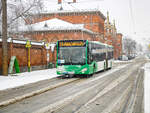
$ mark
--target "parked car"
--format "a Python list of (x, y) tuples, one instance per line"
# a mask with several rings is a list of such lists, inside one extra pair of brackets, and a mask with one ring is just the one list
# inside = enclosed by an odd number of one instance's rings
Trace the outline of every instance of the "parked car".
[(131, 60), (135, 58), (134, 56), (128, 56), (128, 60)]
[(122, 56), (120, 56), (119, 55), (118, 60), (122, 60)]
[(128, 61), (128, 57), (124, 55), (122, 55), (122, 60), (124, 61)]

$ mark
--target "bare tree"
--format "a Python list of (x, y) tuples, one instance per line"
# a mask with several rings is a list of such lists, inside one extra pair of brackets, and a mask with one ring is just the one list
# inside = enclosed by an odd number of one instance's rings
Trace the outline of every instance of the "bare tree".
[(2, 34), (3, 41), (2, 46), (3, 50), (2, 55), (3, 53), (2, 59), (3, 57), (3, 75), (7, 75), (8, 74), (7, 69), (8, 71), (8, 64), (7, 47), (7, 35), (9, 35), (9, 32), (15, 31), (16, 32), (21, 24), (26, 23), (26, 19), (31, 13), (36, 14), (34, 13), (39, 13), (42, 9), (42, 4), (41, 0), (7, 0), (1, 0), (0, 3), (0, 26), (1, 24), (0, 31), (0, 35)]
[(136, 43), (137, 45), (136, 41), (130, 38), (127, 38), (127, 37), (123, 39), (123, 48), (124, 54), (125, 52), (127, 56), (132, 55), (130, 54), (135, 54), (136, 52)]
[[(34, 14), (38, 13), (42, 11), (43, 4), (41, 0), (9, 0), (7, 3), (8, 7), (7, 9), (8, 13), (7, 18), (8, 16), (8, 30), (9, 32), (16, 31), (14, 32), (18, 31), (19, 26), (20, 26), (26, 23), (27, 18), (31, 15), (29, 14)], [(1, 15), (1, 9), (2, 11), (1, 6), (1, 1), (0, 4), (0, 17)], [(0, 25), (1, 23), (1, 18), (0, 20)]]
[(138, 52), (142, 53), (143, 51), (143, 46), (141, 44), (137, 44), (136, 46), (137, 50), (136, 48), (137, 52)]

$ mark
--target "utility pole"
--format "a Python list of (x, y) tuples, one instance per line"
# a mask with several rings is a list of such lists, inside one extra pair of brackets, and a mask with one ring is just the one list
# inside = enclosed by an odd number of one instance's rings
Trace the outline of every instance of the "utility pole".
[(7, 0), (1, 0), (2, 4), (2, 69), (3, 73), (2, 74), (6, 76), (8, 75), (8, 57), (7, 42)]

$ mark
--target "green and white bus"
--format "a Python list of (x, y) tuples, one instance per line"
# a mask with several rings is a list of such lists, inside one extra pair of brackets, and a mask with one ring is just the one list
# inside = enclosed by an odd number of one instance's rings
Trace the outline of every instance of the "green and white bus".
[(81, 40), (61, 40), (57, 42), (57, 61), (56, 65), (57, 69), (57, 74), (60, 75), (68, 76), (77, 75), (84, 75), (86, 76), (94, 74), (94, 73), (99, 71), (108, 69), (112, 67), (113, 59), (113, 47), (109, 45), (95, 41)]

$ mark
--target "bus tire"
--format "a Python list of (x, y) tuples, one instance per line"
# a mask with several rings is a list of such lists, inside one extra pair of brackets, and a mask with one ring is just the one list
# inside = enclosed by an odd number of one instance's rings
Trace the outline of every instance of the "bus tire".
[(87, 73), (86, 78), (88, 78), (92, 75), (90, 74), (88, 74)]

